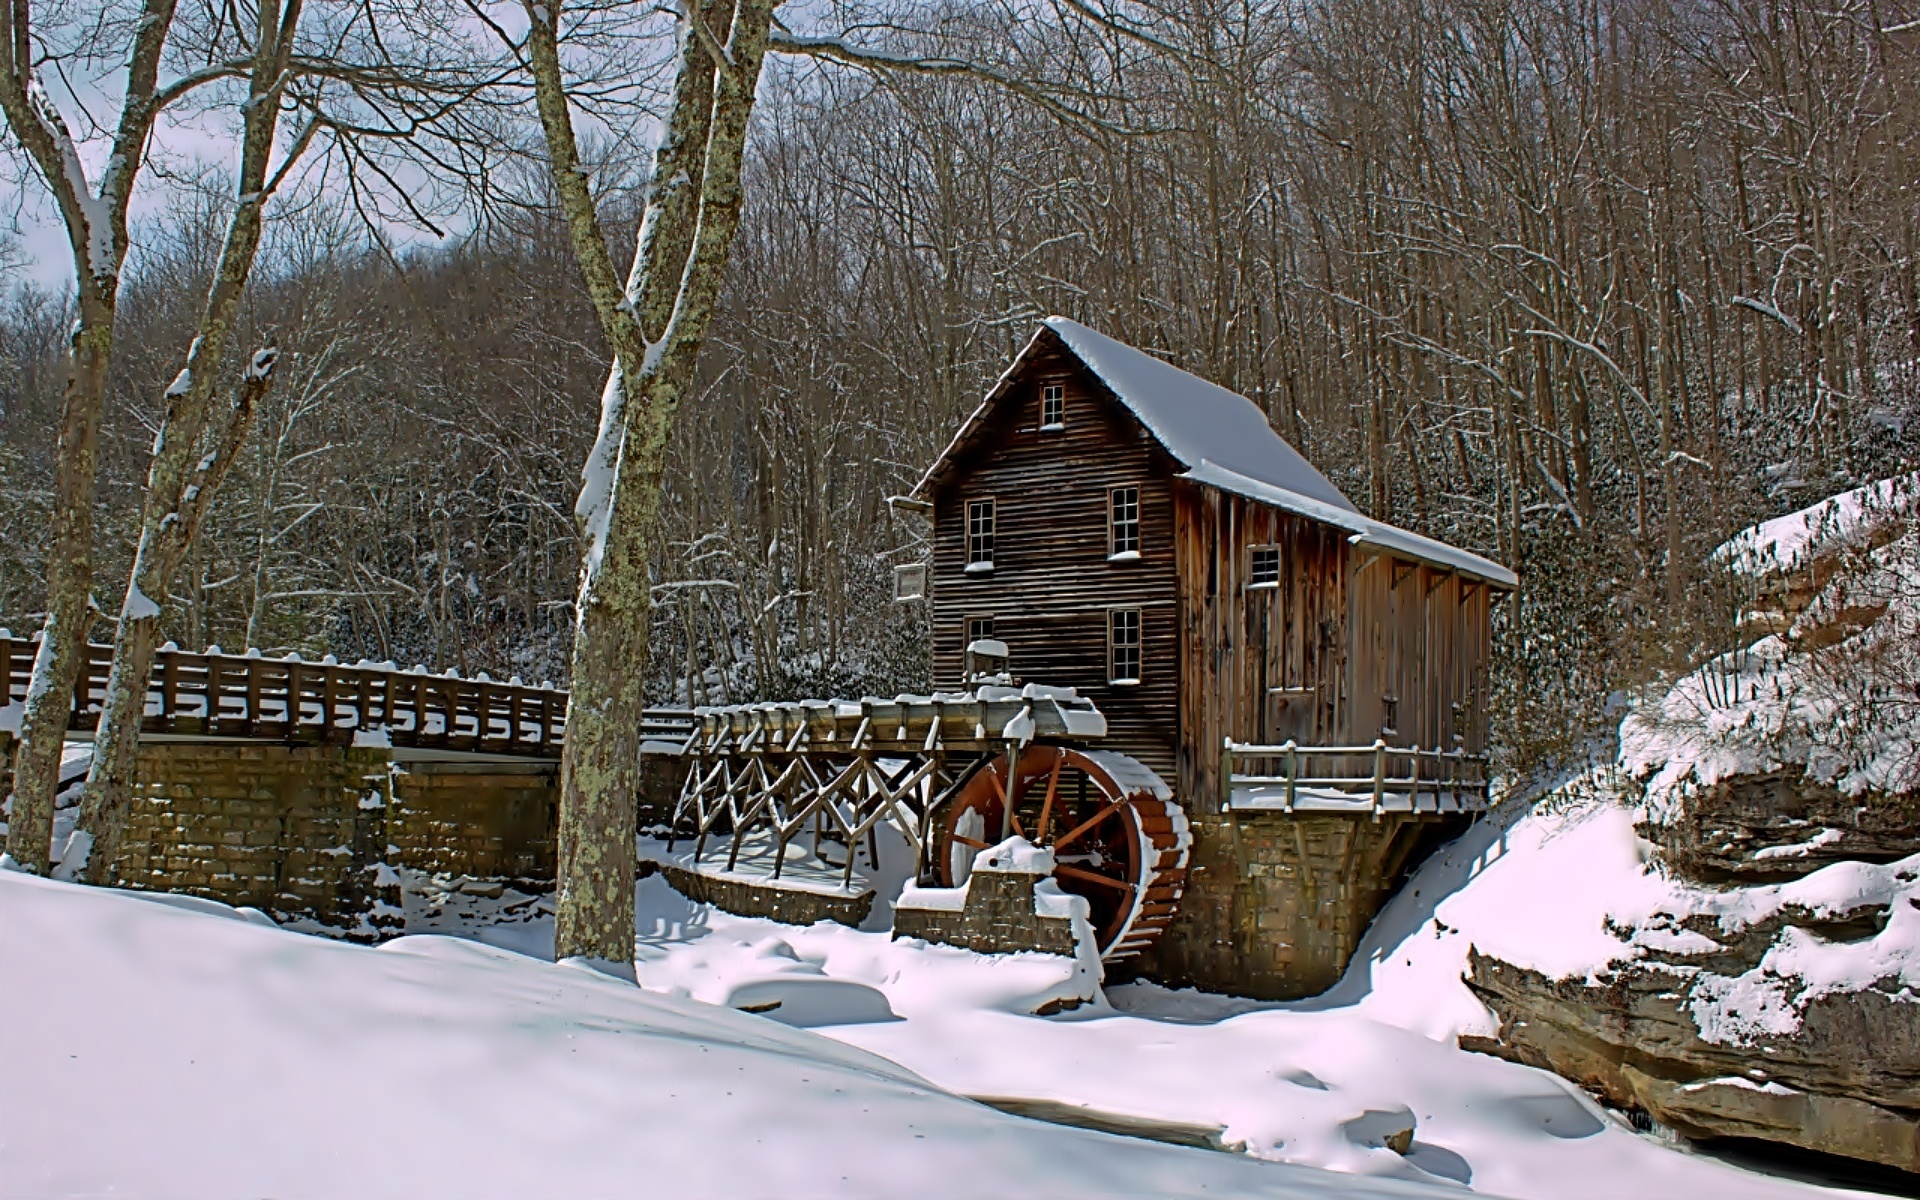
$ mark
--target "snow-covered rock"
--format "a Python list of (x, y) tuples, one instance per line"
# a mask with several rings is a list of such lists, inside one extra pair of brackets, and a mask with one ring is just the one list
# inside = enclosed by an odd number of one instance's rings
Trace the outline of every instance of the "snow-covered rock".
[(1580, 951), (1568, 956), (1564, 942), (1491, 928), (1478, 938), (1467, 963), (1472, 987), (1500, 1018), (1496, 1035), (1467, 1042), (1554, 1070), (1689, 1133), (1771, 1139), (1920, 1172), (1920, 963), (1920, 539), (1911, 520), (1920, 475), (1860, 488), (1747, 531), (1720, 548), (1718, 559), (1781, 603), (1778, 631), (1703, 665), (1622, 723), (1619, 762), (1591, 822), (1645, 835), (1634, 866), (1622, 855), (1597, 892), (1605, 916), (1563, 933)]

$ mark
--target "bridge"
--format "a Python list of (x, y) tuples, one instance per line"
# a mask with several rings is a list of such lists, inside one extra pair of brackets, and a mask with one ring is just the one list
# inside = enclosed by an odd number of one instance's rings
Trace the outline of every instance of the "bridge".
[[(244, 739), (294, 745), (352, 745), (360, 734), (382, 735), (393, 748), (557, 760), (563, 743), (568, 696), (566, 690), (478, 676), (468, 680), (451, 671), (434, 675), (419, 667), (404, 671), (392, 663), (305, 662), (297, 654), (269, 658), (254, 650), (241, 654), (184, 651), (170, 645), (157, 651), (148, 682), (142, 738)], [(68, 726), (70, 734), (88, 735), (97, 728), (111, 663), (112, 645), (92, 643), (76, 686)], [(23, 704), (39, 637), (19, 638), (0, 628), (0, 698)], [(650, 740), (686, 743), (696, 724), (691, 710), (648, 709), (642, 734)]]

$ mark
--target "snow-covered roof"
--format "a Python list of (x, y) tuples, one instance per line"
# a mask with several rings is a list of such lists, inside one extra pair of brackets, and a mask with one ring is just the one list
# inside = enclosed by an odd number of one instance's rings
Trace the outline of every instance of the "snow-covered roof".
[(1333, 484), (1272, 429), (1263, 410), (1244, 397), (1064, 317), (1054, 316), (1044, 322), (1073, 354), (1107, 386), (1171, 455), (1190, 468), (1206, 460), (1245, 477), (1352, 512), (1356, 508)]
[(1451, 570), (1509, 589), (1518, 585), (1514, 572), (1492, 561), (1362, 515), (1335, 486), (1272, 428), (1262, 410), (1248, 399), (1067, 318), (1048, 317), (914, 489), (912, 495), (923, 500), (937, 474), (960, 446), (972, 437), (1019, 370), (1047, 334), (1051, 334), (1099, 380), (1185, 470), (1182, 477), (1350, 531), (1354, 543)]
[(1350, 542), (1402, 558), (1458, 572), (1466, 576), (1508, 589), (1518, 587), (1517, 576), (1509, 569), (1486, 558), (1433, 539), (1373, 519), (1350, 509), (1341, 509), (1240, 474), (1205, 460), (1189, 468), (1183, 477), (1349, 531)]

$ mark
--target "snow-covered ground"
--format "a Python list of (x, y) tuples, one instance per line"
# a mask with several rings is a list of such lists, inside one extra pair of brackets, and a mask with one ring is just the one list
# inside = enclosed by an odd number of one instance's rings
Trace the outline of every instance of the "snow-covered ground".
[[(1767, 1198), (1832, 1194), (1679, 1153), (1635, 1135), (1555, 1076), (1456, 1050), (1454, 1032), (1486, 1027), (1487, 1016), (1457, 978), (1469, 942), (1496, 928), (1598, 929), (1602, 906), (1565, 882), (1579, 871), (1603, 891), (1638, 873), (1637, 845), (1613, 815), (1564, 811), (1487, 824), (1431, 862), (1384, 915), (1342, 987), (1314, 1002), (1277, 1006), (1129, 984), (1096, 1004), (1047, 1018), (1029, 1015), (1074, 966), (1040, 954), (990, 957), (827, 924), (804, 929), (731, 916), (684, 900), (655, 878), (641, 883), (640, 989), (537, 956), (551, 946), (551, 916), (533, 897), (437, 885), (437, 900), (409, 912), (415, 927), (460, 929), (466, 938), (417, 933), (375, 950), (260, 926), (268, 919), (193, 900), (168, 904), (0, 872), (0, 1194), (176, 1196), (662, 1195), (685, 1196), (1355, 1196), (1481, 1194), (1512, 1197)], [(1150, 1134), (1229, 1150), (1193, 1149), (1011, 1117), (960, 1097), (1113, 1127), (1130, 1119)], [(1385, 1143), (1412, 1125), (1404, 1157)]]
[[(1485, 822), (1431, 860), (1380, 917), (1345, 980), (1328, 995), (1304, 1003), (1271, 1004), (1135, 984), (1110, 988), (1102, 1002), (1044, 1019), (1030, 1014), (1066, 984), (1072, 963), (1038, 954), (989, 957), (824, 923), (806, 929), (731, 915), (680, 898), (657, 876), (640, 884), (639, 980), (649, 990), (719, 1005), (781, 1006), (767, 1013), (881, 1056), (950, 1091), (1062, 1116), (1081, 1108), (1094, 1121), (1128, 1118), (1210, 1136), (1247, 1156), (1512, 1198), (1755, 1198), (1835, 1194), (1686, 1154), (1637, 1135), (1555, 1076), (1456, 1049), (1458, 1033), (1492, 1033), (1493, 1018), (1459, 979), (1471, 944), (1561, 973), (1583, 973), (1631, 950), (1607, 926), (1614, 911), (1652, 912), (1676, 893), (1644, 868), (1646, 852), (1625, 809), (1607, 802), (1604, 778), (1569, 785), (1544, 806)], [(550, 948), (550, 922), (510, 892), (496, 901), (462, 896), (434, 920), (533, 953)], [(1386, 1145), (1386, 1135), (1412, 1125), (1414, 1141), (1404, 1157)], [(488, 915), (507, 905), (517, 915), (495, 926)]]
[(896, 1065), (844, 1042), (449, 936), (409, 936), (376, 950), (266, 927), (206, 901), (182, 907), (0, 871), (0, 1193), (9, 1196), (261, 1197), (490, 1197), (1135, 1196), (1414, 1197), (1435, 1189), (1341, 1176), (1016, 1118), (947, 1094)]

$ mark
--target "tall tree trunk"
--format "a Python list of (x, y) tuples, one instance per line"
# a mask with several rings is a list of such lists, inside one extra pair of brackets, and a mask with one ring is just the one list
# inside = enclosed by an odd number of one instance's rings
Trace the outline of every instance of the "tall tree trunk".
[(112, 355), (118, 288), (127, 246), (127, 211), (159, 105), (156, 94), (160, 59), (174, 16), (174, 0), (144, 0), (132, 37), (121, 109), (106, 167), (94, 194), (72, 135), (36, 76), (30, 7), (24, 3), (0, 5), (0, 109), (15, 140), (33, 162), (65, 227), (74, 266), (79, 319), (70, 346), (69, 370), (55, 469), (55, 490), (47, 562), (47, 605), (40, 647), (33, 666), (13, 774), (14, 809), (9, 826), (8, 851), (19, 864), (39, 874), (48, 869), (58, 771), (74, 690), (85, 660), (93, 560), (92, 549), (98, 437)]
[(85, 664), (91, 593), (97, 448), (114, 332), (113, 299), (98, 296), (82, 299), (80, 320), (72, 340), (56, 462), (52, 528), (46, 563), (47, 610), (29, 684), (13, 766), (13, 804), (6, 850), (24, 869), (44, 875), (49, 868), (58, 772), (77, 679)]
[(280, 94), (304, 0), (262, 0), (257, 9), (258, 32), (244, 113), (237, 201), (185, 366), (167, 392), (165, 409), (155, 441), (142, 513), (142, 528), (116, 634), (114, 654), (82, 801), (76, 844), (61, 868), (91, 883), (111, 880), (130, 803), (146, 689), (165, 602), (181, 562), (216, 491), (238, 457), (260, 401), (271, 384), (276, 352), (264, 349), (253, 356), (231, 408), (216, 419), (210, 410), (219, 369), (260, 246), (264, 203), (311, 139), (313, 127), (296, 139), (271, 182), (267, 173), (281, 110)]
[[(531, 2), (528, 50), (550, 166), (586, 286), (616, 359), (603, 399), (601, 426), (577, 511), (585, 543), (561, 773), (556, 955), (627, 964), (633, 958), (636, 797), (650, 602), (649, 565), (660, 525), (661, 487), (675, 414), (692, 377), (738, 226), (745, 136), (769, 34), (773, 0), (743, 0), (737, 5), (691, 3), (683, 20), (675, 99), (655, 165), (656, 186), (643, 219), (636, 261), (624, 288), (616, 280), (577, 151), (558, 54), (558, 7)], [(720, 56), (708, 52), (723, 20), (728, 34)]]
[(62, 870), (88, 882), (112, 883), (131, 800), (146, 693), (163, 612), (162, 601), (184, 556), (219, 485), (239, 453), (259, 403), (272, 383), (275, 353), (265, 349), (254, 356), (223, 425), (210, 440), (179, 438), (199, 460), (190, 470), (175, 470), (184, 454), (168, 455), (164, 446), (151, 471), (143, 533), (121, 614), (74, 845), (63, 862)]

